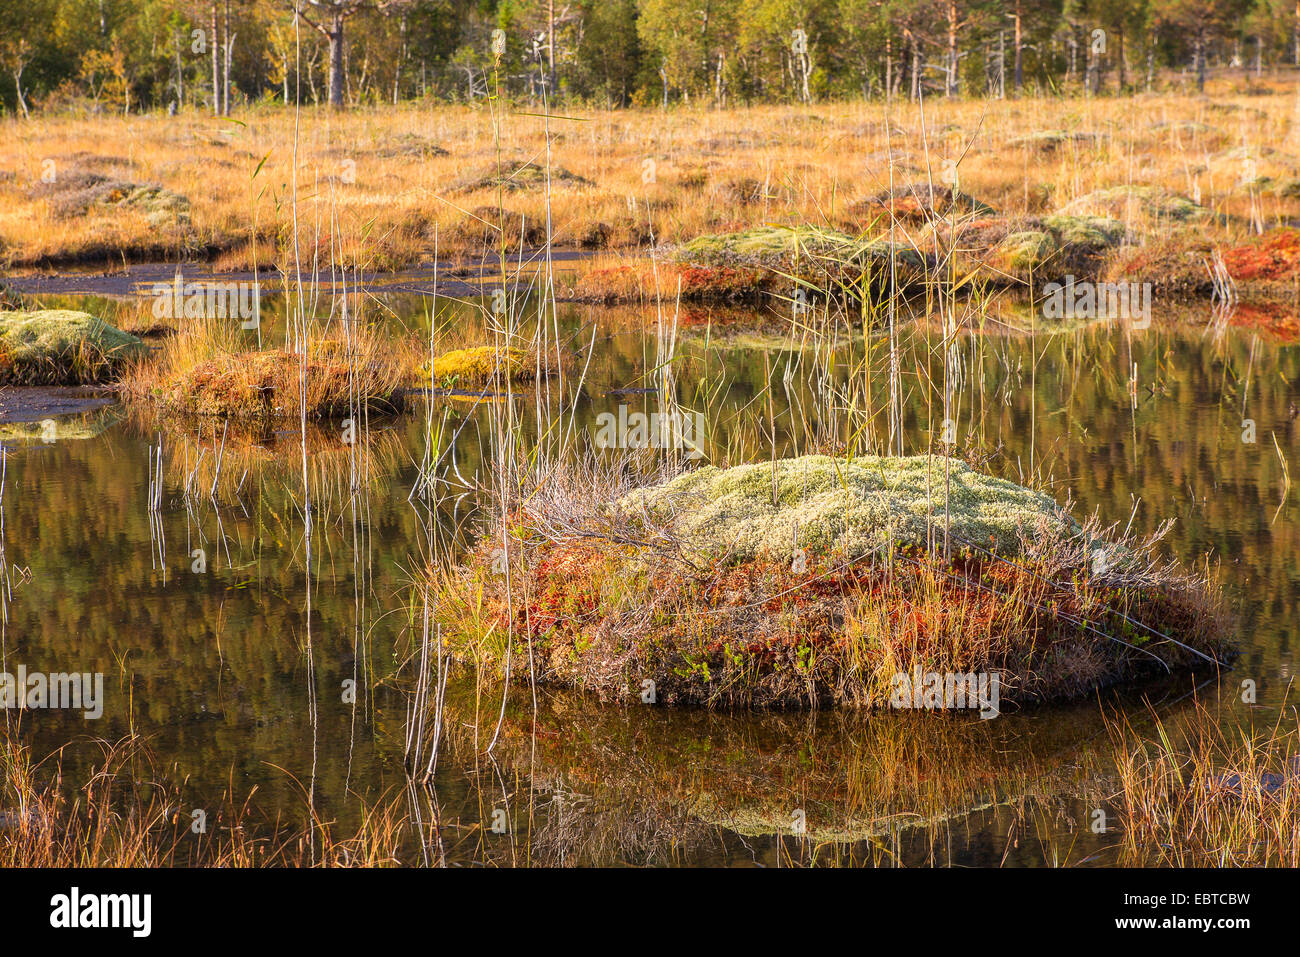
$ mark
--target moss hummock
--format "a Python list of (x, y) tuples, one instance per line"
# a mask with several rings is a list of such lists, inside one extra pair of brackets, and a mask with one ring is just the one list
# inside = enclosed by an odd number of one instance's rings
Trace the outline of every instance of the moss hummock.
[[(860, 268), (887, 262), (892, 249), (885, 239), (860, 239), (832, 230), (809, 226), (786, 227), (766, 226), (729, 233), (703, 235), (683, 244), (674, 251), (673, 258), (678, 261), (714, 266), (745, 266), (787, 270), (797, 267), (801, 261), (806, 265), (820, 264)], [(910, 248), (897, 244), (892, 248), (901, 266), (919, 269), (923, 264), (921, 258)]]
[(919, 182), (884, 190), (851, 206), (851, 213), (887, 222), (890, 217), (909, 222), (921, 223), (952, 218), (961, 220), (973, 217), (987, 217), (997, 215), (993, 207), (971, 195), (941, 184)]
[(174, 226), (185, 227), (190, 225), (191, 204), (187, 197), (156, 184), (144, 184), (118, 179), (88, 170), (73, 170), (50, 183), (42, 183), (35, 193), (46, 199), (54, 216), (61, 219), (78, 218), (96, 210), (134, 210), (142, 214), (151, 226), (158, 229)]
[(1007, 143), (1009, 147), (1034, 149), (1044, 152), (1051, 152), (1068, 145), (1073, 145), (1081, 148), (1097, 146), (1106, 140), (1105, 134), (1084, 131), (1040, 130), (1011, 138)]
[(1051, 233), (1044, 230), (1024, 230), (1010, 234), (1000, 241), (986, 257), (986, 262), (998, 270), (1014, 277), (1020, 278), (1028, 276), (1032, 271), (1042, 269), (1059, 251), (1059, 247)]
[(68, 310), (31, 310), (27, 311), (0, 311), (0, 385), (83, 385), (108, 381), (129, 361), (145, 354), (148, 348), (141, 340), (87, 313)]
[(493, 167), (462, 181), (452, 188), (463, 193), (489, 190), (522, 191), (541, 191), (550, 186), (585, 187), (594, 185), (590, 179), (556, 166), (548, 170), (545, 166), (530, 161), (517, 165), (507, 166), (499, 171)]
[(813, 297), (838, 294), (867, 285), (886, 285), (895, 280), (901, 288), (924, 278), (926, 260), (911, 246), (882, 238), (857, 238), (834, 230), (808, 226), (764, 226), (751, 229), (698, 236), (669, 250), (669, 262), (654, 262), (595, 269), (583, 275), (573, 289), (577, 299), (607, 303), (670, 301), (720, 303), (737, 303), (790, 298), (796, 287)]
[(684, 474), (660, 486), (634, 492), (618, 501), (624, 511), (648, 510), (663, 520), (672, 514), (675, 531), (698, 548), (741, 561), (761, 558), (789, 560), (797, 550), (857, 557), (884, 553), (893, 548), (926, 545), (931, 534), (941, 537), (946, 522), (950, 539), (1010, 553), (1017, 550), (1020, 532), (1044, 524), (1057, 536), (1078, 528), (1050, 497), (974, 470), (961, 461), (936, 457), (860, 457), (850, 461), (814, 455), (723, 469), (709, 466)]
[(1067, 215), (1100, 215), (1125, 221), (1137, 220), (1152, 225), (1171, 222), (1182, 223), (1199, 220), (1208, 216), (1210, 211), (1188, 198), (1158, 187), (1144, 186), (1120, 186), (1095, 191), (1075, 199), (1062, 208), (1060, 212)]
[[(526, 649), (536, 680), (631, 701), (651, 682), (659, 701), (729, 707), (897, 706), (892, 693), (901, 674), (997, 675), (1004, 704), (1066, 699), (1151, 672), (1222, 661), (1228, 654), (1218, 602), (1206, 583), (1158, 565), (1133, 543), (1113, 540), (1075, 521), (1048, 496), (940, 457), (841, 459), (809, 456), (724, 469), (707, 467), (597, 503), (583, 516), (568, 498), (560, 515), (534, 504), (500, 522), (461, 566), (432, 575), (437, 617), (452, 655), (498, 675)], [(503, 550), (500, 528), (511, 530)]]
[(514, 381), (521, 381), (534, 378), (537, 372), (537, 366), (523, 350), (511, 348), (500, 349), (490, 346), (482, 346), (450, 351), (434, 357), (432, 370), (432, 377), (435, 384), (446, 388), (457, 387), (481, 386), (507, 378)]
[[(700, 236), (673, 249), (672, 260), (688, 269), (726, 275), (732, 288), (730, 299), (734, 301), (765, 296), (775, 287), (787, 289), (793, 284), (816, 296), (834, 296), (869, 286), (906, 288), (924, 279), (926, 261), (912, 246), (880, 237), (856, 237), (830, 229), (802, 225), (793, 227), (766, 226), (732, 232)], [(716, 284), (708, 281), (696, 284), (710, 287)]]

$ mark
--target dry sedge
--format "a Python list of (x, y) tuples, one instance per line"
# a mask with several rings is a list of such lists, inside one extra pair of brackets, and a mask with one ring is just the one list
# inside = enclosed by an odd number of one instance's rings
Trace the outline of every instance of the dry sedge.
[(409, 391), (415, 384), (418, 349), (386, 335), (359, 321), (346, 331), (336, 328), (309, 338), (303, 350), (257, 349), (239, 338), (237, 324), (214, 319), (198, 322), (165, 341), (154, 361), (137, 364), (123, 380), (127, 394), (139, 400), (153, 402), (167, 412), (255, 420), (340, 417), (360, 408), (382, 413), (404, 409)]
[(1225, 729), (1215, 715), (1198, 702), (1195, 721), (1183, 732), (1165, 725), (1157, 715), (1155, 734), (1138, 734), (1126, 718), (1118, 717), (1111, 724), (1120, 790), (1115, 798), (1122, 816), (1122, 850), (1129, 863), (1187, 867), (1300, 866), (1300, 741), (1295, 730), (1280, 723), (1269, 727)]

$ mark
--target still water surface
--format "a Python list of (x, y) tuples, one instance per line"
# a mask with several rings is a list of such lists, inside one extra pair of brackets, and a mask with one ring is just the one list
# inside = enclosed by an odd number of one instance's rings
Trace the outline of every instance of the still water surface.
[[(993, 452), (989, 467), (1009, 477), (1036, 475), (1075, 510), (1148, 532), (1175, 518), (1163, 550), (1188, 565), (1209, 565), (1235, 608), (1241, 658), (1220, 680), (1186, 676), (1067, 707), (1039, 708), (986, 721), (946, 715), (740, 714), (611, 705), (556, 691), (513, 695), (493, 754), (482, 753), (497, 723), (498, 695), (454, 683), (435, 788), (442, 850), (449, 862), (778, 864), (810, 860), (954, 865), (1106, 863), (1114, 840), (1089, 830), (1090, 815), (1114, 794), (1104, 713), (1122, 711), (1140, 728), (1153, 712), (1175, 724), (1198, 695), (1226, 725), (1271, 723), (1286, 706), (1300, 594), (1300, 506), (1295, 491), (1284, 498), (1284, 459), (1299, 464), (1300, 349), (1238, 329), (1206, 332), (1209, 314), (1160, 317), (1152, 330), (1096, 326), (1057, 335), (960, 336), (949, 357), (961, 444)], [(423, 565), (424, 514), (410, 496), (425, 443), (425, 412), (372, 422), (359, 461), (327, 425), (313, 432), (310, 618), (300, 439), (297, 431), (228, 443), (218, 495), (183, 495), (200, 440), (210, 469), (221, 435), (163, 428), (115, 408), (60, 419), (57, 442), (5, 432), (4, 543), (14, 582), (3, 629), (5, 669), (104, 672), (107, 702), (100, 721), (52, 711), (27, 713), (15, 730), (42, 755), (62, 746), (65, 778), (83, 776), (99, 753), (92, 741), (139, 733), (197, 806), (254, 790), (261, 814), (306, 823), (308, 806), (345, 832), (367, 805), (402, 796), (412, 578)], [(779, 455), (799, 449), (812, 428), (846, 428), (814, 400), (809, 353), (736, 333), (744, 319), (691, 317), (680, 336), (674, 386), (686, 407), (708, 406), (709, 445), (717, 460), (741, 461), (770, 455), (769, 413), (775, 417)], [(560, 324), (589, 368), (576, 409), (582, 427), (621, 404), (653, 412), (654, 322), (636, 311), (561, 306)], [(924, 451), (942, 416), (936, 397), (927, 410), (919, 374), (944, 375), (938, 333), (912, 332), (902, 340), (906, 451)], [(488, 448), (486, 411), (462, 399), (434, 398), (434, 417), (457, 425), (455, 469), (471, 479)], [(427, 328), (428, 301), (399, 296), (385, 302), (396, 327)], [(473, 522), (473, 495), (449, 496), (437, 513), (444, 528)], [(163, 436), (161, 504), (150, 512), (151, 451)], [(440, 322), (473, 322), (470, 311), (444, 303)], [(495, 809), (506, 810), (508, 834), (491, 833)], [(1257, 703), (1240, 701), (1244, 679), (1257, 683)], [(1243, 442), (1243, 419), (1253, 420), (1256, 442)], [(359, 682), (355, 705), (344, 700), (348, 681)], [(798, 818), (807, 823), (805, 841), (791, 834)]]

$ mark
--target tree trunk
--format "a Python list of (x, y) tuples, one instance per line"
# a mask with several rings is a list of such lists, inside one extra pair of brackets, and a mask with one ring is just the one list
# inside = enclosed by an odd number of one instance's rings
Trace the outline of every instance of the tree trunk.
[(1014, 89), (1018, 93), (1023, 89), (1023, 39), (1022, 20), (1019, 1), (1017, 3), (1014, 18)]
[(547, 6), (548, 62), (548, 98), (554, 98), (556, 76), (555, 51), (555, 33), (554, 0), (548, 0)]
[(957, 41), (958, 23), (958, 11), (956, 2), (948, 2), (948, 30), (947, 34), (948, 44), (948, 60), (946, 96), (951, 97), (956, 95), (958, 91), (958, 45)]
[(184, 104), (184, 81), (183, 64), (181, 52), (182, 39), (178, 37), (176, 41), (177, 90), (177, 102), (178, 110), (182, 108)]
[(218, 27), (218, 8), (216, 0), (212, 1), (210, 11), (210, 33), (208, 40), (211, 56), (212, 84), (213, 88), (212, 99), (212, 111), (214, 115), (220, 115), (221, 103), (221, 79), (219, 58)]
[(1118, 90), (1121, 94), (1125, 88), (1127, 83), (1126, 72), (1126, 60), (1124, 44), (1124, 34), (1122, 29), (1117, 30), (1118, 46), (1117, 56), (1118, 70)]
[(395, 70), (393, 97), (393, 106), (398, 104), (403, 63), (407, 56), (407, 15), (402, 13), (399, 23), (399, 30), (401, 39), (399, 56)]
[(998, 37), (998, 99), (1005, 99), (1005, 32), (1000, 30)]
[(885, 79), (884, 87), (886, 102), (890, 99), (892, 91), (892, 34), (887, 32), (886, 36), (885, 59)]
[(335, 17), (332, 28), (327, 34), (329, 45), (329, 75), (328, 100), (331, 108), (340, 109), (344, 108), (344, 22), (342, 17)]
[(1196, 77), (1196, 81), (1198, 93), (1203, 93), (1206, 79), (1205, 61), (1202, 38), (1198, 35), (1195, 41), (1194, 48), (1194, 58)]
[(225, 0), (224, 4), (223, 49), (223, 78), (222, 101), (222, 116), (229, 116), (229, 91), (231, 58), (233, 41), (230, 31), (230, 17), (229, 0)]
[(30, 120), (30, 116), (21, 84), (22, 75), (25, 67), (20, 55), (17, 65), (13, 71), (17, 101), (25, 119)]

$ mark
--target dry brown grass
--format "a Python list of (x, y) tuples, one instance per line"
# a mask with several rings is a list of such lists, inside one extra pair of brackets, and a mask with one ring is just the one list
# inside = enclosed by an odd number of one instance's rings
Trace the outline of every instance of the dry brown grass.
[(337, 324), (311, 335), (302, 351), (269, 347), (258, 349), (238, 338), (237, 323), (222, 320), (203, 320), (188, 326), (165, 341), (156, 358), (136, 365), (124, 378), (125, 392), (134, 399), (156, 403), (164, 412), (260, 421), (297, 418), (301, 414), (309, 419), (338, 418), (363, 409), (377, 414), (404, 410), (409, 389), (416, 385), (419, 350), (415, 344), (386, 336), (365, 322), (353, 322), (350, 339)]
[[(1240, 231), (1256, 214), (1266, 226), (1300, 214), (1300, 200), (1286, 184), (1300, 176), (1300, 132), (1290, 88), (1279, 83), (1271, 96), (1218, 91), (1209, 99), (1170, 93), (1123, 98), (932, 102), (925, 105), (866, 102), (712, 110), (572, 111), (573, 119), (552, 118), (549, 164), (553, 241), (559, 247), (624, 249), (770, 223), (826, 225), (851, 230), (863, 226), (863, 201), (894, 184), (940, 179), (946, 161), (958, 159), (961, 189), (1011, 217), (1053, 211), (1099, 189), (1136, 183), (1199, 196), (1203, 205), (1234, 223), (1215, 232)], [(0, 166), (17, 174), (0, 185), (0, 248), (10, 264), (216, 255), (225, 267), (287, 264), (292, 233), (289, 188), (294, 116), (278, 110), (253, 110), (228, 123), (191, 115), (0, 122)], [(386, 268), (430, 259), (436, 233), (443, 255), (473, 256), (546, 238), (546, 178), (534, 172), (548, 163), (544, 120), (508, 113), (497, 137), (488, 113), (464, 107), (411, 105), (335, 115), (308, 113), (298, 148), (301, 252)], [(164, 222), (143, 203), (90, 203), (85, 214), (73, 214), (50, 186), (95, 176), (137, 185), (157, 185), (188, 201), (187, 214)], [(1270, 179), (1250, 187), (1249, 175)]]

